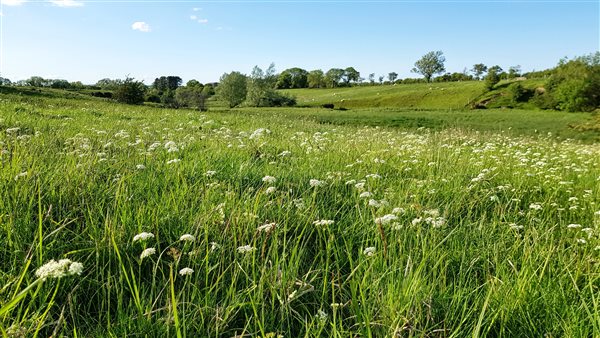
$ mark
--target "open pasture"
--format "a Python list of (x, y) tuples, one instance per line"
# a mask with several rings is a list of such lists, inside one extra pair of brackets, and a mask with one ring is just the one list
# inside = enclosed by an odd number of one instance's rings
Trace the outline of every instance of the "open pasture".
[(296, 111), (240, 110), (235, 114), (125, 106), (94, 100), (4, 96), (0, 105), (0, 326), (3, 337), (63, 336), (292, 337), (506, 337), (590, 337), (600, 335), (600, 186), (600, 145), (556, 138), (556, 129), (530, 134), (460, 128), (364, 126), (370, 123), (330, 123)]

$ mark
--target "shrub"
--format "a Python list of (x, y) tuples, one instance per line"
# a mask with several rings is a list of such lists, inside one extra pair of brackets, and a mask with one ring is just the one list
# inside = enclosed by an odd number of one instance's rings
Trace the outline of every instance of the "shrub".
[(113, 94), (113, 98), (117, 101), (122, 103), (131, 104), (142, 104), (144, 101), (144, 97), (146, 90), (146, 86), (140, 81), (136, 81), (132, 78), (128, 78), (124, 82), (117, 87)]

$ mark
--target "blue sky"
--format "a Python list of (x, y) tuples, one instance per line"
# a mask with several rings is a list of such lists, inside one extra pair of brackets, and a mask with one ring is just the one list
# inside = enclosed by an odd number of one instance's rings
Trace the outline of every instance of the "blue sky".
[(2, 42), (2, 76), (14, 80), (24, 79), (33, 75), (93, 83), (102, 78), (123, 78), (128, 75), (149, 83), (156, 77), (163, 75), (179, 75), (186, 81), (193, 78), (203, 82), (217, 81), (222, 73), (234, 70), (249, 73), (255, 64), (265, 68), (273, 61), (278, 71), (296, 66), (309, 70), (354, 67), (366, 78), (370, 72), (382, 76), (394, 70), (402, 77), (419, 77), (410, 71), (415, 61), (428, 51), (439, 50), (444, 51), (447, 71), (462, 71), (476, 63), (497, 64), (506, 69), (510, 66), (520, 65), (524, 71), (553, 67), (560, 58), (586, 54), (600, 50), (600, 1), (226, 1), (88, 1), (66, 0), (44, 1), (1, 0)]

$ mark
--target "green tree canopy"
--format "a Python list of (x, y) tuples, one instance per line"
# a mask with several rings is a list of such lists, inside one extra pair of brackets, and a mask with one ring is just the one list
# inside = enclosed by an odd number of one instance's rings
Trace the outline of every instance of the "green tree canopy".
[(445, 71), (445, 65), (444, 67), (445, 58), (442, 51), (431, 51), (423, 56), (421, 59), (415, 62), (415, 66), (412, 70), (412, 72), (418, 73), (423, 75), (427, 82), (431, 82), (431, 80), (433, 75), (441, 73)]
[(243, 102), (246, 98), (247, 92), (247, 76), (238, 72), (234, 71), (230, 73), (226, 73), (221, 76), (219, 85), (217, 87), (217, 95), (228, 104), (229, 107), (232, 108), (237, 106)]

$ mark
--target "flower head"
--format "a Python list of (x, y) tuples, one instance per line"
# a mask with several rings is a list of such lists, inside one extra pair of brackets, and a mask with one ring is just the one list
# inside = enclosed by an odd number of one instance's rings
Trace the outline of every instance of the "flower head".
[(256, 248), (249, 245), (245, 245), (237, 248), (237, 251), (240, 253), (247, 253), (252, 252), (256, 250)]
[(155, 237), (154, 234), (146, 232), (143, 232), (138, 234), (133, 237), (133, 242), (142, 241), (144, 241)]
[(141, 253), (140, 258), (141, 259), (143, 259), (150, 256), (155, 254), (156, 252), (155, 248), (147, 248)]
[(187, 276), (191, 275), (194, 271), (194, 270), (188, 267), (185, 267), (179, 271), (179, 274), (182, 276)]
[(180, 237), (180, 241), (187, 241), (191, 242), (195, 241), (196, 238), (193, 235), (189, 234), (185, 234)]
[(376, 248), (374, 247), (368, 247), (364, 249), (363, 253), (367, 256), (373, 256), (376, 251)]
[(75, 275), (80, 275), (83, 270), (83, 264), (77, 262), (73, 262), (69, 259), (62, 259), (58, 261), (51, 260), (36, 270), (35, 274), (38, 278), (42, 279), (53, 278), (61, 278), (66, 276)]
[(318, 220), (313, 222), (314, 225), (322, 226), (326, 226), (330, 225), (334, 223), (334, 220)]
[(272, 176), (267, 176), (269, 175), (262, 177), (262, 181), (269, 184), (274, 184), (277, 180), (278, 179)]

